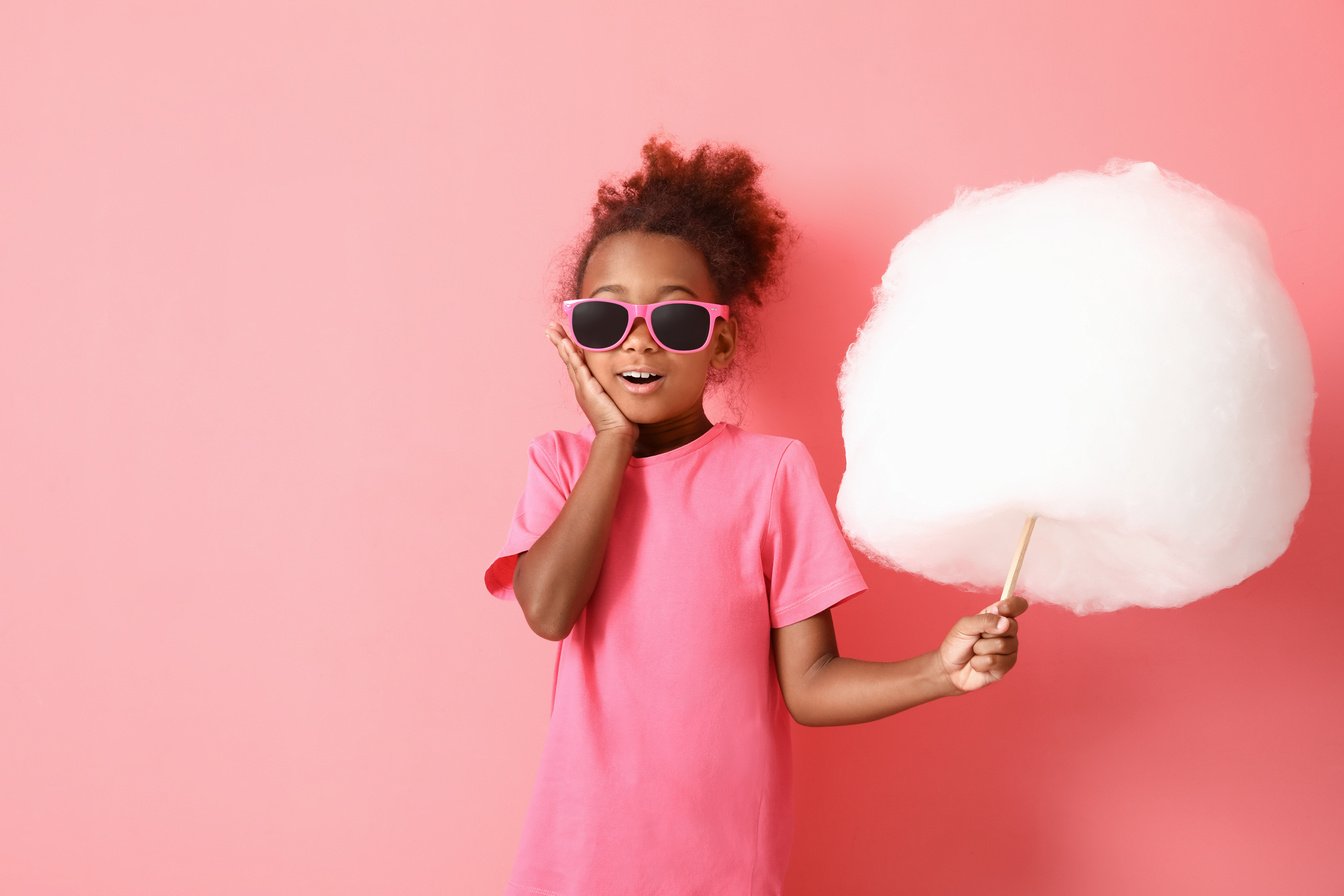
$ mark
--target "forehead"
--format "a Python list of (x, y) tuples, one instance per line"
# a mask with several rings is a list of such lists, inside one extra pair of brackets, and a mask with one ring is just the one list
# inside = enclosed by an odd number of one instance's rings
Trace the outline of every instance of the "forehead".
[(606, 237), (594, 248), (585, 267), (583, 286), (585, 294), (601, 285), (620, 285), (632, 290), (647, 286), (658, 286), (668, 282), (677, 282), (690, 287), (698, 293), (708, 292), (713, 288), (705, 259), (700, 251), (681, 238), (665, 234), (625, 231)]

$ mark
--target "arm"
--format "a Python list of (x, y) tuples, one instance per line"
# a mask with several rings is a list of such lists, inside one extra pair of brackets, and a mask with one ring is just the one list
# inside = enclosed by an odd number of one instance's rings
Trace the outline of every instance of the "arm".
[[(998, 611), (960, 618), (938, 650), (897, 662), (876, 662), (840, 657), (829, 609), (783, 628), (772, 629), (772, 640), (781, 689), (791, 714), (801, 724), (809, 726), (843, 725), (873, 721), (941, 697), (960, 695), (999, 679), (1016, 663), (1018, 615), (1028, 608), (1025, 599), (1015, 596), (990, 608)], [(995, 626), (1005, 617), (1009, 627), (1000, 633)]]
[(564, 640), (593, 594), (604, 557), (621, 483), (641, 429), (626, 418), (589, 370), (581, 352), (567, 339), (559, 322), (548, 322), (545, 332), (563, 361), (575, 389), (576, 399), (596, 431), (585, 468), (554, 521), (526, 552), (520, 552), (514, 571), (514, 592), (532, 630), (549, 640)]
[(520, 553), (514, 572), (514, 592), (532, 630), (548, 640), (564, 640), (593, 593), (603, 561), (623, 474), (634, 448), (634, 437), (606, 431), (596, 434), (585, 468), (558, 516), (527, 552)]

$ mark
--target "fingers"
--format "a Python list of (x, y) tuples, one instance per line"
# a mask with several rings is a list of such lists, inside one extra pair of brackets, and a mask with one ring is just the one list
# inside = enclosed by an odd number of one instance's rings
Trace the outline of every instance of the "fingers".
[(548, 323), (546, 330), (546, 335), (556, 347), (560, 358), (572, 367), (575, 359), (572, 345), (563, 330), (556, 323)]
[(1025, 612), (1029, 607), (1028, 601), (1020, 595), (1012, 595), (1008, 599), (999, 601), (985, 608), (981, 613), (993, 613), (1008, 617), (1016, 617)]
[(1005, 637), (1003, 638), (982, 638), (976, 641), (972, 648), (974, 655), (988, 656), (999, 655), (1005, 656), (1016, 654), (1018, 649), (1018, 639)]
[(995, 679), (1000, 678), (1015, 666), (1016, 655), (999, 656), (995, 655), (976, 655), (971, 660), (969, 664), (972, 669), (978, 672), (994, 675)]
[(573, 385), (577, 388), (582, 380), (581, 371), (588, 372), (591, 377), (591, 372), (587, 370), (586, 364), (576, 348), (568, 338), (559, 324), (552, 322), (547, 325), (546, 335), (556, 347), (560, 358), (565, 364)]
[(1016, 636), (1018, 624), (1016, 620), (1008, 617), (986, 612), (977, 615), (962, 617), (958, 622), (955, 629), (958, 633), (968, 638), (976, 638), (1010, 636)]
[(547, 324), (544, 333), (556, 347), (569, 375), (579, 405), (596, 429), (599, 417), (606, 417), (613, 413), (619, 418), (620, 412), (615, 407), (609, 394), (588, 366), (584, 355), (568, 336), (561, 324), (552, 321)]
[(1018, 657), (1018, 622), (1016, 618), (1026, 611), (1028, 604), (1025, 598), (1015, 595), (986, 607), (980, 614), (963, 617), (957, 621), (941, 648), (943, 661), (951, 672), (953, 683), (965, 693), (1001, 679), (1014, 667)]

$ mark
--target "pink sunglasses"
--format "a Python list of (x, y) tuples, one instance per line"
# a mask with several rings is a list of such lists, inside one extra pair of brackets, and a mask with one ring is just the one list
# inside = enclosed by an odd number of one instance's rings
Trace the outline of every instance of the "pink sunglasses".
[(728, 320), (730, 311), (729, 305), (680, 300), (643, 304), (628, 303), (609, 299), (588, 298), (563, 301), (566, 332), (576, 345), (591, 351), (612, 350), (626, 340), (637, 318), (643, 318), (654, 341), (667, 351), (675, 353), (692, 353), (700, 351), (708, 345), (715, 321), (720, 318)]

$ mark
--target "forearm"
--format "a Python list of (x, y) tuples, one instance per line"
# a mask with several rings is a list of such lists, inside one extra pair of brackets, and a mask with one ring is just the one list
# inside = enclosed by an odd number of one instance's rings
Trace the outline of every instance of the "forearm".
[(602, 433), (594, 439), (586, 466), (556, 519), (519, 560), (514, 572), (514, 591), (533, 630), (552, 641), (566, 637), (594, 591), (603, 561), (624, 472), (633, 453), (634, 440)]
[(862, 723), (886, 717), (935, 699), (963, 693), (951, 683), (943, 669), (939, 651), (895, 662), (877, 662), (837, 656), (811, 670), (806, 679), (804, 709), (798, 720), (806, 725), (818, 727)]

